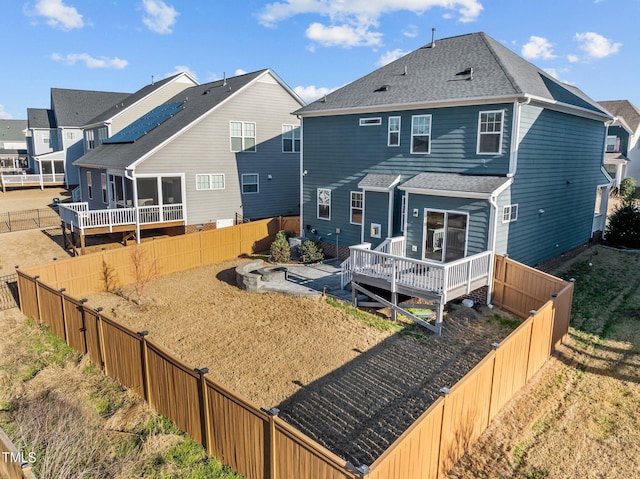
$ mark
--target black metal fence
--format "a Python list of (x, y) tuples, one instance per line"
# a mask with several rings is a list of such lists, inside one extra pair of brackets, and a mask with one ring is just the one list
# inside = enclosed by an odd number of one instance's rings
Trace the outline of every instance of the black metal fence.
[(55, 209), (46, 208), (36, 209), (5, 213), (0, 213), (0, 233), (4, 233), (16, 231), (53, 227), (60, 225), (60, 217)]

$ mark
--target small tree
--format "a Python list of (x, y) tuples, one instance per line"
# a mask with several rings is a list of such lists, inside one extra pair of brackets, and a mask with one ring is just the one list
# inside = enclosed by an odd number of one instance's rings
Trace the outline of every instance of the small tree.
[(138, 244), (132, 246), (130, 257), (132, 266), (132, 271), (134, 279), (134, 292), (136, 297), (133, 302), (139, 306), (141, 305), (142, 297), (145, 289), (149, 282), (158, 277), (157, 259), (149, 261), (143, 248)]
[(634, 196), (630, 194), (624, 197), (621, 205), (613, 212), (608, 221), (605, 232), (606, 241), (612, 245), (616, 246), (636, 249), (640, 247), (640, 209), (636, 203)]
[(289, 261), (291, 257), (291, 251), (290, 246), (288, 240), (288, 234), (289, 232), (285, 230), (280, 230), (276, 235), (276, 237), (270, 248), (270, 253), (272, 260), (278, 263), (285, 263)]
[(624, 198), (636, 198), (636, 189), (637, 183), (635, 179), (631, 177), (627, 177), (622, 180), (620, 184), (620, 189), (619, 187), (620, 195)]
[(301, 248), (302, 261), (306, 263), (320, 261), (324, 259), (324, 254), (322, 250), (318, 247), (317, 243), (311, 240), (308, 240), (302, 243)]

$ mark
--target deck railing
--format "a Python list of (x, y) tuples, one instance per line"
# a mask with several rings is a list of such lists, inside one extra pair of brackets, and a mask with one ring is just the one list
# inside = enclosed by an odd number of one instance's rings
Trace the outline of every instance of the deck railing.
[(398, 285), (416, 289), (430, 291), (444, 296), (445, 301), (448, 292), (457, 288), (466, 287), (469, 293), (472, 282), (486, 278), (488, 283), (493, 254), (490, 250), (446, 263), (413, 259), (373, 250), (358, 245), (350, 247), (350, 256), (348, 266), (351, 274), (360, 274), (389, 281), (392, 291), (396, 291)]
[(64, 173), (57, 173), (53, 174), (9, 174), (11, 175), (0, 174), (0, 180), (2, 183), (3, 188), (10, 187), (15, 187), (39, 185), (42, 187), (48, 184), (63, 184), (65, 180), (64, 177)]
[(79, 203), (67, 203), (59, 205), (59, 211), (62, 221), (71, 226), (72, 229), (76, 228), (82, 231), (86, 229), (108, 227), (110, 231), (116, 226), (142, 224), (150, 224), (180, 221), (184, 219), (182, 204), (155, 205), (129, 208), (118, 208), (99, 210), (90, 210), (86, 202)]

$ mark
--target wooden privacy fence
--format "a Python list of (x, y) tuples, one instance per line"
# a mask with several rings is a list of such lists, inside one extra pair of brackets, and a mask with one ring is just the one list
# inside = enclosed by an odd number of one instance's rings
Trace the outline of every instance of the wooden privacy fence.
[(82, 295), (111, 290), (135, 282), (132, 266), (132, 253), (138, 249), (147, 266), (153, 264), (159, 276), (163, 276), (197, 267), (219, 263), (236, 258), (242, 255), (268, 250), (278, 231), (282, 229), (290, 229), (299, 232), (300, 223), (297, 217), (279, 217), (255, 221), (231, 227), (212, 230), (160, 239), (122, 248), (106, 250), (81, 256), (54, 261), (41, 265), (21, 269), (24, 273), (39, 276), (40, 281), (53, 288), (65, 288), (70, 295)]
[(31, 470), (30, 461), (35, 459), (32, 452), (19, 451), (0, 427), (0, 478), (7, 479), (35, 479), (35, 476)]
[[(494, 305), (516, 313), (528, 307), (525, 321), (498, 345), (471, 371), (450, 389), (443, 389), (441, 397), (370, 466), (357, 469), (277, 417), (277, 412), (261, 409), (207, 377), (207, 369), (187, 366), (151, 341), (146, 331), (134, 332), (74, 298), (61, 288), (51, 287), (38, 278), (18, 269), (18, 280), (22, 313), (45, 322), (70, 345), (86, 354), (107, 374), (144, 397), (157, 411), (173, 421), (221, 461), (249, 479), (310, 479), (314, 478), (347, 479), (368, 477), (374, 479), (434, 479), (442, 477), (477, 439), (502, 408), (540, 369), (568, 333), (573, 285), (505, 258), (496, 258), (496, 271)], [(55, 271), (56, 281), (65, 282), (59, 271)]]

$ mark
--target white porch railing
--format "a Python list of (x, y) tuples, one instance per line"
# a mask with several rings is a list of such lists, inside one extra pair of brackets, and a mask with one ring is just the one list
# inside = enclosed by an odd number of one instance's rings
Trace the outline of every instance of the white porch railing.
[(471, 292), (471, 286), (472, 282), (486, 278), (488, 283), (493, 256), (490, 250), (447, 263), (419, 260), (403, 257), (364, 248), (358, 245), (350, 248), (349, 268), (351, 276), (356, 273), (385, 280), (390, 284), (390, 291), (395, 292), (399, 285), (414, 289), (432, 292), (442, 296), (443, 302), (447, 301), (448, 292), (461, 287), (466, 287), (466, 293)]
[(28, 186), (39, 185), (42, 187), (48, 184), (57, 184), (64, 183), (64, 173), (57, 173), (55, 174), (14, 174), (10, 175), (0, 174), (0, 180), (2, 181), (3, 187), (9, 187)]
[[(404, 236), (400, 237), (387, 238), (372, 251), (377, 251), (398, 256), (405, 256), (406, 238)], [(350, 283), (352, 279), (351, 260), (351, 256), (341, 263), (341, 288), (343, 289)], [(360, 248), (369, 249), (371, 245), (369, 243), (358, 245)]]
[(82, 202), (80, 203), (64, 203), (59, 205), (59, 213), (62, 221), (70, 225), (72, 230), (77, 228), (81, 231), (87, 229), (108, 227), (110, 232), (116, 226), (143, 224), (158, 224), (183, 220), (183, 204), (156, 205), (127, 208), (119, 208), (99, 210), (89, 210), (88, 203)]

